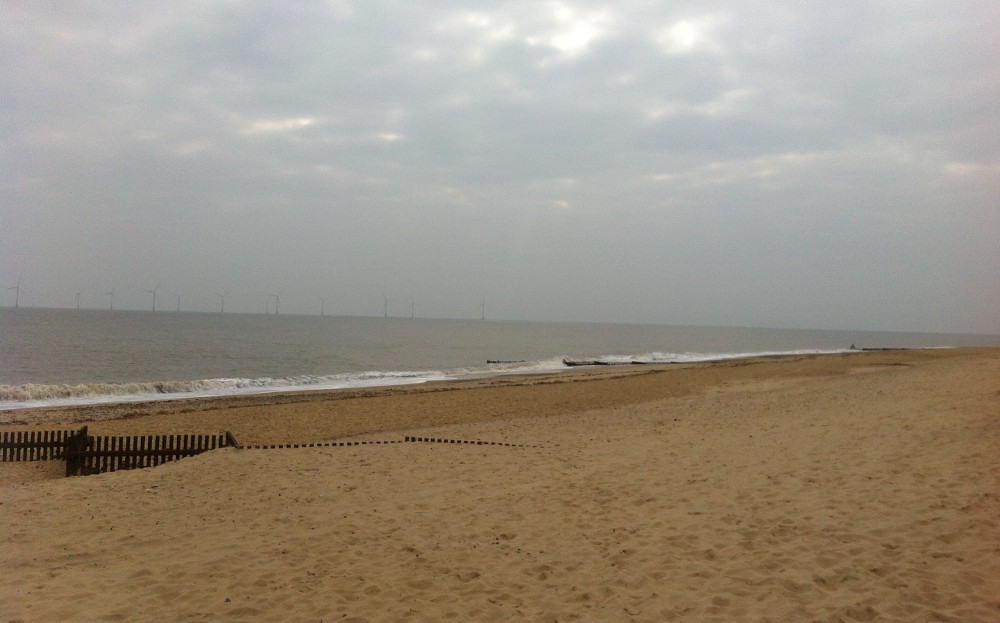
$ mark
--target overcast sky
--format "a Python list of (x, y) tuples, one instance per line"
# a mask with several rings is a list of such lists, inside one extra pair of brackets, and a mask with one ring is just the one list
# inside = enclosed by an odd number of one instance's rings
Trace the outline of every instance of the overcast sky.
[(216, 310), (223, 293), (227, 312), (272, 312), (279, 293), (282, 313), (328, 313), (362, 315), (392, 315), (476, 318), (484, 296), (489, 318), (811, 328), (1000, 333), (1000, 3), (900, 1), (485, 2), (335, 1), (0, 2), (0, 302), (34, 306), (85, 307), (114, 308), (149, 309), (155, 287), (160, 309)]

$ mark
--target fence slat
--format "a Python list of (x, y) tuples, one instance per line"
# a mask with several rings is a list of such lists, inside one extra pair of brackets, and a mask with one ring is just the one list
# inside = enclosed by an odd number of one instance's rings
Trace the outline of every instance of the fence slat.
[(123, 460), (120, 464), (120, 469), (130, 469), (134, 468), (134, 462), (136, 455), (137, 437), (125, 437), (125, 453)]
[(89, 450), (95, 453), (100, 452), (103, 448), (104, 437), (89, 438), (81, 456), (81, 473), (85, 475), (91, 473), (95, 469), (100, 471), (100, 464), (101, 458), (99, 454), (93, 454), (88, 457), (86, 452)]
[(49, 460), (63, 457), (65, 441), (76, 431), (68, 430), (40, 430), (36, 431), (3, 431), (0, 435), (0, 461), (4, 462)]
[(100, 438), (88, 438), (85, 441), (80, 454), (80, 467), (82, 475), (87, 475), (95, 466), (91, 463), (95, 460), (98, 460), (98, 456), (94, 455), (90, 457), (87, 457), (87, 451), (89, 450), (95, 452), (99, 451), (100, 447), (99, 444)]
[(112, 438), (106, 437), (96, 437), (94, 449), (97, 453), (102, 453), (91, 457), (97, 460), (97, 464), (90, 467), (96, 469), (100, 472), (113, 471), (110, 461), (110, 456), (107, 454), (111, 451), (112, 443)]
[(118, 462), (115, 454), (118, 450), (120, 442), (120, 437), (105, 437), (106, 445), (105, 451), (108, 467), (107, 471), (117, 471), (118, 467)]
[(128, 464), (128, 451), (127, 449), (130, 444), (130, 438), (126, 436), (124, 437), (117, 437), (115, 442), (117, 447), (111, 458), (115, 465), (115, 471), (126, 468)]
[(96, 457), (100, 463), (97, 467), (101, 472), (114, 471), (114, 469), (110, 454), (113, 450), (115, 437), (95, 437), (96, 445), (95, 450), (102, 453)]

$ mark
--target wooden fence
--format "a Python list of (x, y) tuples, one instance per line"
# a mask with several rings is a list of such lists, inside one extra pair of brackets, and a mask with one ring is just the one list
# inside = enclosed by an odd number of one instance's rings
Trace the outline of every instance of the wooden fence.
[(446, 444), (459, 444), (468, 445), (491, 446), (516, 447), (531, 448), (539, 448), (540, 446), (507, 443), (503, 442), (493, 442), (478, 440), (463, 440), (435, 438), (417, 437), (406, 436), (405, 442), (435, 443)]
[(291, 449), (323, 447), (349, 447), (367, 445), (388, 445), (402, 443), (404, 442), (400, 440), (366, 440), (362, 441), (351, 441), (306, 443), (294, 444), (263, 444), (238, 446), (243, 449), (254, 450)]
[(322, 447), (350, 447), (368, 445), (387, 445), (403, 443), (432, 443), (514, 447), (526, 447), (535, 448), (541, 446), (531, 446), (499, 442), (493, 442), (477, 440), (463, 440), (406, 436), (403, 440), (376, 440), (342, 441), (296, 444), (270, 444), (239, 446), (245, 449), (256, 450), (287, 449)]
[(384, 445), (413, 442), (489, 446), (524, 447), (540, 447), (497, 442), (462, 440), (406, 436), (403, 440), (344, 441), (319, 443), (241, 446), (230, 432), (211, 435), (91, 436), (85, 426), (78, 431), (66, 430), (4, 432), (0, 444), (0, 458), (4, 461), (30, 461), (60, 459), (66, 460), (66, 476), (86, 475), (128, 469), (151, 467), (182, 458), (225, 447), (233, 447), (258, 450), (324, 447), (347, 447), (367, 445)]
[(94, 474), (125, 469), (152, 467), (171, 461), (224, 447), (239, 446), (231, 433), (208, 435), (186, 434), (182, 435), (132, 436), (89, 436), (85, 427), (67, 439), (65, 448), (66, 476)]
[(60, 459), (64, 458), (64, 451), (66, 440), (77, 432), (72, 430), (46, 430), (44, 431), (4, 431), (0, 440), (0, 461), (36, 461)]

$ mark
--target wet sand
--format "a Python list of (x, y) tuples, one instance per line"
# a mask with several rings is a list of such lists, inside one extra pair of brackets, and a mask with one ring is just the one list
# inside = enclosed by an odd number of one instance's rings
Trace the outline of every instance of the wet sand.
[(959, 349), (773, 358), (711, 364), (593, 369), (552, 376), (509, 377), (378, 390), (308, 393), (90, 408), (35, 410), (0, 414), (0, 430), (87, 426), (96, 434), (216, 433), (230, 429), (243, 444), (402, 439), (406, 435), (503, 442), (535, 447), (408, 444), (268, 450), (220, 450), (150, 469), (68, 479), (59, 477), (63, 463), (0, 464), (0, 525), (4, 525), (0, 581), (0, 620), (569, 621), (759, 620), (850, 621), (995, 621), (1000, 612), (1000, 349)]

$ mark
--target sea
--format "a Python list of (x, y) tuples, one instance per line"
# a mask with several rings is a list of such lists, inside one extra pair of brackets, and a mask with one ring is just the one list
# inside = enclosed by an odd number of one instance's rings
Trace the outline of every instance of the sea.
[(56, 309), (0, 308), (0, 410), (268, 393), (272, 392), (386, 386), (513, 374), (558, 373), (584, 361), (594, 365), (693, 362), (783, 354), (835, 353), (868, 348), (928, 348), (1000, 345), (1000, 335), (901, 333), (617, 324), (401, 318)]

